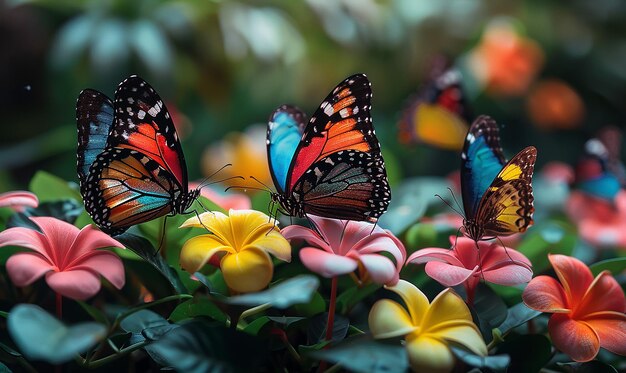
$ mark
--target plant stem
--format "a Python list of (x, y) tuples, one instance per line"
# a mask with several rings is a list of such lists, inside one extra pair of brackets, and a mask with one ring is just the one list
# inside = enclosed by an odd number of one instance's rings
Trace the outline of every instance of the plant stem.
[(123, 349), (116, 353), (97, 360), (91, 361), (84, 359), (81, 361), (77, 360), (77, 363), (83, 367), (90, 369), (94, 369), (96, 368), (123, 357), (134, 351), (143, 347), (149, 343), (147, 341), (143, 341)]
[(325, 341), (331, 341), (333, 334), (334, 318), (336, 305), (337, 287), (337, 278), (336, 276), (331, 279), (331, 293), (329, 303), (328, 317), (326, 335)]
[(246, 310), (247, 311), (242, 312), (241, 317), (240, 315), (240, 320), (258, 313), (268, 309), (272, 307), (270, 303), (265, 303)]

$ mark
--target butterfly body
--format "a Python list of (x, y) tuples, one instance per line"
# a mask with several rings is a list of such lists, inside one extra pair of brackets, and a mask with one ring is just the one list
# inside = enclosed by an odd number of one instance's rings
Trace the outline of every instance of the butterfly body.
[(121, 82), (116, 91), (114, 102), (100, 92), (93, 90), (83, 90), (79, 96), (77, 104), (78, 142), (78, 163), (77, 168), (81, 191), (87, 211), (95, 222), (104, 232), (114, 235), (122, 233), (131, 226), (169, 214), (180, 214), (185, 212), (200, 194), (198, 190), (189, 190), (184, 156), (170, 116), (162, 101), (153, 88), (137, 76), (132, 76)]
[(267, 137), (268, 158), (272, 176), (277, 192), (271, 196), (288, 215), (300, 217), (310, 214), (340, 219), (375, 221), (386, 210), (391, 196), (383, 160), (369, 114), (371, 93), (370, 84), (365, 75), (357, 74), (346, 79), (331, 92), (308, 122), (304, 113), (292, 106), (284, 105), (275, 110), (269, 119)]
[(480, 116), (471, 126), (466, 138), (462, 154), (461, 177), (461, 185), (465, 217), (463, 227), (466, 235), (476, 241), (524, 232), (533, 222), (532, 215), (534, 211), (531, 181), (537, 154), (536, 148), (529, 146), (518, 153), (510, 161), (506, 162), (499, 142), (499, 131), (496, 123), (490, 117)]

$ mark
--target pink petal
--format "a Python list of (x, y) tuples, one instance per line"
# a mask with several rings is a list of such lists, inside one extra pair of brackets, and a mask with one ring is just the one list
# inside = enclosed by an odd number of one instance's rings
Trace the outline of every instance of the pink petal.
[[(390, 233), (381, 229), (379, 233), (374, 233), (361, 240), (349, 251), (356, 252), (360, 255), (367, 254), (374, 254), (382, 252), (386, 252), (390, 254), (395, 258), (397, 270), (399, 272), (404, 264), (406, 257), (406, 250), (400, 240)], [(370, 229), (366, 232), (368, 235), (371, 230), (371, 223), (370, 225)]]
[(121, 259), (115, 254), (108, 251), (102, 250), (100, 251), (95, 251), (90, 255), (82, 258), (71, 267), (64, 269), (67, 271), (86, 270), (100, 274), (119, 290), (124, 286), (125, 280), (125, 276), (124, 267)]
[(74, 271), (56, 272), (51, 272), (46, 276), (46, 280), (49, 286), (56, 292), (66, 297), (77, 300), (84, 300), (96, 294), (100, 290), (101, 284), (98, 275), (88, 270), (72, 270)]
[(17, 246), (27, 248), (34, 250), (52, 262), (53, 258), (49, 256), (49, 243), (43, 235), (35, 230), (22, 227), (13, 227), (15, 228), (10, 228), (0, 233), (0, 247), (5, 246)]
[(393, 262), (388, 258), (381, 255), (373, 254), (360, 255), (359, 259), (369, 274), (373, 282), (393, 286), (399, 281), (399, 272)]
[[(465, 268), (472, 268), (479, 264), (479, 258), (482, 260), (491, 250), (491, 244), (483, 241), (476, 242), (466, 237), (459, 237), (454, 248), (455, 255)], [(450, 239), (452, 242), (452, 235)]]
[(454, 254), (456, 253), (452, 250), (440, 248), (425, 248), (415, 252), (407, 258), (407, 263), (417, 264), (428, 263), (426, 262), (436, 261), (451, 264), (449, 265), (465, 268)]
[(458, 285), (466, 281), (474, 275), (478, 271), (479, 267), (477, 265), (474, 269), (469, 269), (436, 261), (426, 263), (425, 270), (428, 275), (443, 285), (449, 287)]
[(12, 255), (6, 262), (6, 268), (10, 278), (15, 285), (20, 287), (29, 285), (45, 274), (46, 272), (54, 270), (54, 266), (49, 263), (46, 259), (37, 253), (27, 252)]
[(616, 354), (626, 356), (626, 328), (626, 315), (622, 312), (602, 312), (589, 319), (585, 319), (588, 325), (594, 329), (600, 340), (600, 346)]
[(361, 251), (373, 241), (376, 241), (383, 237), (388, 238), (389, 234), (378, 225), (375, 226), (369, 222), (357, 221), (348, 221), (346, 226), (344, 221), (342, 228), (345, 226), (341, 243), (341, 247), (338, 253), (346, 254), (350, 251)]
[(608, 271), (604, 271), (596, 277), (591, 285), (588, 289), (584, 297), (579, 303), (575, 304), (574, 311), (575, 315), (581, 317), (598, 312), (607, 311), (613, 311), (622, 313), (626, 312), (626, 299), (623, 290), (613, 276)]
[(593, 281), (593, 277), (588, 267), (581, 261), (575, 258), (563, 255), (553, 254), (549, 254), (548, 257), (563, 287), (568, 298), (568, 304), (577, 304), (581, 301), (587, 290)]
[(310, 270), (324, 277), (330, 278), (335, 276), (352, 272), (357, 268), (358, 264), (354, 259), (329, 253), (325, 251), (309, 247), (307, 247), (300, 250), (300, 258), (303, 264)]
[(568, 355), (574, 360), (578, 362), (585, 362), (593, 359), (599, 351), (600, 345), (600, 341), (596, 333), (590, 326), (585, 323), (570, 319), (566, 314), (555, 314), (549, 319), (548, 327), (551, 338), (555, 347)]
[(529, 307), (538, 311), (554, 313), (555, 312), (569, 312), (569, 307), (567, 297), (563, 288), (557, 280), (548, 276), (538, 276), (531, 280), (525, 289), (522, 295), (523, 302)]
[(334, 252), (329, 244), (322, 239), (316, 232), (308, 228), (296, 225), (292, 225), (281, 229), (281, 234), (287, 239), (291, 241), (294, 240), (303, 240), (308, 243), (308, 244), (328, 252), (333, 253)]
[(38, 198), (32, 193), (25, 191), (14, 191), (0, 194), (0, 207), (9, 207), (16, 211), (23, 211), (25, 207), (32, 207), (34, 208), (38, 206)]
[[(240, 210), (244, 210), (251, 209), (251, 200), (247, 195), (239, 193), (222, 193), (213, 189), (209, 186), (206, 186), (201, 189), (201, 195), (214, 203), (226, 211), (231, 209)], [(196, 182), (194, 183), (189, 183), (189, 188), (192, 189), (198, 188), (200, 184)]]
[(523, 254), (511, 249), (506, 249), (501, 246), (497, 246), (493, 244), (486, 258), (482, 262), (482, 270), (485, 281), (507, 286), (515, 285), (529, 282), (532, 278), (533, 273), (531, 267), (530, 262)]
[(308, 215), (308, 216), (314, 224), (319, 232), (322, 238), (336, 254), (343, 255), (347, 254), (347, 250), (342, 251), (344, 246), (350, 248), (354, 245), (348, 241), (354, 240), (355, 236), (362, 237), (362, 235), (358, 235), (358, 231), (361, 227), (357, 222), (326, 218), (312, 215)]
[(110, 247), (124, 248), (124, 246), (116, 240), (112, 238), (108, 235), (96, 229), (92, 225), (88, 225), (82, 228), (72, 243), (62, 267), (75, 265), (74, 262), (80, 259), (82, 256), (87, 255), (99, 248)]
[(64, 221), (50, 217), (34, 217), (29, 218), (36, 223), (40, 228), (45, 238), (49, 244), (48, 253), (50, 257), (55, 264), (60, 265), (65, 262), (65, 258), (69, 251), (74, 240), (79, 233), (79, 229), (73, 225)]

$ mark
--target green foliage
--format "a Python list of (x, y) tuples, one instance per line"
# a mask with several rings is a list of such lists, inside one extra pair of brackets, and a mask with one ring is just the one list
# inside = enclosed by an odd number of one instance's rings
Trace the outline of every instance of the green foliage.
[(361, 339), (346, 341), (330, 349), (316, 351), (311, 353), (310, 356), (337, 364), (350, 371), (367, 373), (368, 372), (402, 372), (408, 370), (408, 359), (406, 353), (406, 349), (400, 346), (387, 344), (380, 342), (361, 338)]

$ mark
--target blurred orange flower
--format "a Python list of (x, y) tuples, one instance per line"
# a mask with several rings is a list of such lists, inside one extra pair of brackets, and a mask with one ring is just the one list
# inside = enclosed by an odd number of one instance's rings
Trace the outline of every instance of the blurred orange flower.
[(202, 161), (202, 167), (205, 175), (210, 175), (216, 170), (229, 163), (233, 165), (219, 172), (225, 178), (236, 176), (243, 176), (247, 180), (237, 180), (236, 185), (249, 187), (262, 188), (256, 181), (248, 179), (252, 175), (268, 186), (272, 186), (273, 184), (270, 174), (267, 160), (266, 141), (266, 130), (264, 126), (256, 125), (250, 127), (244, 132), (233, 133), (227, 136), (224, 140), (212, 145), (205, 150)]
[(491, 22), (486, 28), (479, 44), (469, 54), (469, 67), (480, 84), (491, 94), (498, 96), (518, 96), (523, 94), (528, 88), (543, 65), (544, 59), (543, 51), (535, 41), (519, 34), (510, 21), (498, 19)]
[(546, 79), (535, 86), (527, 97), (527, 109), (530, 117), (535, 124), (542, 128), (569, 129), (575, 128), (579, 126), (583, 119), (585, 111), (584, 103), (576, 91), (566, 83), (562, 81), (554, 79)]

